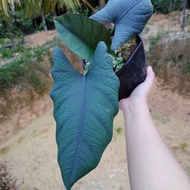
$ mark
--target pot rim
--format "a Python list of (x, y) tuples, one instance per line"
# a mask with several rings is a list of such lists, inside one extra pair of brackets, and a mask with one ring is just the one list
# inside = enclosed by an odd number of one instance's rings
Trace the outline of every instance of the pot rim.
[(136, 35), (138, 39), (138, 44), (133, 52), (125, 63), (119, 71), (115, 72), (117, 75), (121, 73), (122, 71), (123, 73), (124, 68), (130, 61), (133, 57), (134, 55), (140, 47), (141, 46), (143, 46), (143, 42), (141, 37), (138, 33), (138, 35)]
[[(115, 72), (115, 74), (119, 75), (122, 71), (123, 73), (124, 68), (130, 61), (134, 55), (140, 47), (141, 46), (143, 46), (143, 42), (141, 37), (140, 34), (137, 34), (136, 36), (138, 39), (138, 44), (133, 52), (125, 63), (119, 71)], [(82, 63), (84, 70), (86, 66), (87, 65), (83, 62), (86, 60), (82, 59)]]

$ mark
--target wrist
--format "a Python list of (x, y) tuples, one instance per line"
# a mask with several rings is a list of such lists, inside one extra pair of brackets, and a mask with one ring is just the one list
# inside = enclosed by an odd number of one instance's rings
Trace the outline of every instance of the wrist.
[(127, 101), (123, 100), (125, 101), (120, 103), (124, 104), (120, 107), (122, 107), (122, 111), (127, 114), (136, 113), (140, 111), (143, 111), (148, 110), (148, 104), (146, 99), (129, 99), (129, 101)]

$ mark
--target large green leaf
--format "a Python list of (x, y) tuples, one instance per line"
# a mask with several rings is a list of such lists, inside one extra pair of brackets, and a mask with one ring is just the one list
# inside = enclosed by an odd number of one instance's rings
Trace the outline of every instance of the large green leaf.
[[(100, 41), (104, 41), (109, 48), (111, 44), (110, 34), (109, 30), (106, 29), (104, 25), (101, 24), (94, 20), (88, 18), (82, 15), (76, 14), (64, 14), (54, 19), (55, 25), (59, 36), (63, 41), (65, 45), (75, 53), (87, 61), (91, 62), (97, 45)], [(108, 51), (111, 53), (109, 49), (108, 47)]]
[(118, 111), (118, 96), (119, 80), (113, 71), (112, 64), (112, 60), (106, 52), (107, 48), (104, 42), (100, 42), (95, 52), (91, 67), (87, 74), (83, 75), (79, 73), (73, 68), (68, 60), (61, 50), (57, 46), (54, 51), (54, 64), (52, 72), (52, 75), (54, 79), (54, 85), (51, 91), (50, 95), (54, 102), (54, 115), (56, 122), (56, 139), (58, 147), (58, 162), (61, 169), (62, 177), (67, 190), (69, 190), (76, 181), (81, 178), (97, 166), (106, 147), (112, 138), (112, 132), (113, 120)]
[(151, 16), (153, 12), (153, 7), (150, 0), (109, 0), (105, 7), (99, 11), (95, 14), (91, 16), (91, 18), (99, 22), (110, 22), (114, 23), (116, 27), (115, 30), (114, 36), (111, 47), (112, 50), (116, 50), (121, 45), (126, 43), (130, 38), (136, 35), (141, 33), (145, 25)]

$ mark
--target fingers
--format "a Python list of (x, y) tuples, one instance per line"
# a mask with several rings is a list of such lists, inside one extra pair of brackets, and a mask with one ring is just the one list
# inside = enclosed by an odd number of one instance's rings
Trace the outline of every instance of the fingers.
[(153, 71), (151, 66), (148, 66), (147, 69), (147, 76), (145, 80), (145, 84), (146, 83), (152, 86), (154, 81), (155, 73)]
[(132, 93), (129, 98), (122, 99), (119, 103), (119, 106), (122, 111), (124, 111), (128, 105), (129, 105), (131, 101), (139, 101), (137, 102), (142, 101), (147, 102), (148, 98), (149, 95), (152, 88), (154, 82), (155, 74), (153, 71), (151, 66), (148, 66), (147, 69), (147, 75), (145, 81), (135, 88), (133, 92)]
[(153, 71), (151, 66), (148, 66), (147, 69), (147, 74), (146, 78), (144, 82), (145, 88), (150, 91), (152, 87), (154, 82), (155, 74)]
[(126, 110), (128, 105), (129, 101), (128, 103), (128, 98), (126, 98), (119, 101), (119, 108), (123, 111), (125, 111), (125, 108)]

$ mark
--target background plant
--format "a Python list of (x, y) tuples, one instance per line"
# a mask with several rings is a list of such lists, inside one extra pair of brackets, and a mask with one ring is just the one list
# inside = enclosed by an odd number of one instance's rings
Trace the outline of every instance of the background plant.
[[(167, 14), (174, 11), (181, 10), (183, 9), (183, 6), (184, 0), (151, 0), (152, 3), (154, 7), (154, 11), (160, 13)], [(187, 1), (187, 9), (190, 5), (190, 1), (188, 0)]]
[(185, 74), (190, 73), (190, 60), (184, 64), (181, 68), (181, 72), (183, 73), (187, 73)]
[[(62, 14), (66, 12), (71, 12), (75, 13), (77, 12), (84, 15), (89, 16), (96, 11), (102, 8), (107, 2), (107, 0), (98, 0), (94, 1), (90, 0), (55, 0), (57, 1), (43, 0), (38, 1), (36, 0), (32, 1), (28, 0), (24, 1), (25, 0), (16, 0), (12, 1), (4, 0), (0, 0), (0, 38), (5, 36), (9, 38), (21, 35), (22, 33), (27, 34), (32, 33), (37, 30), (43, 30), (54, 29), (53, 18), (55, 16)], [(173, 11), (178, 10), (182, 10), (183, 6), (184, 0), (151, 0), (154, 7), (154, 11), (161, 13), (168, 14)], [(190, 0), (187, 0), (187, 8), (190, 7)]]
[(155, 46), (159, 41), (160, 40), (164, 37), (166, 37), (169, 33), (167, 30), (162, 29), (158, 30), (158, 31), (156, 35), (150, 37), (150, 43), (149, 50), (152, 51)]
[(47, 54), (52, 62), (51, 57), (49, 53), (49, 49), (54, 46), (61, 43), (60, 42), (56, 36), (53, 40), (48, 42), (41, 46), (34, 48), (26, 48), (22, 45), (18, 46), (14, 49), (4, 48), (0, 49), (0, 55), (1, 59), (0, 60), (9, 61), (6, 59), (10, 59), (14, 54), (18, 54), (14, 60), (6, 63), (5, 65), (1, 65), (2, 61), (0, 63), (0, 89), (5, 89), (13, 87), (14, 85), (19, 83), (22, 79), (24, 77), (29, 80), (28, 81), (30, 85), (31, 84), (38, 89), (41, 87), (40, 85), (42, 81), (40, 81), (36, 72), (36, 70), (38, 70), (42, 69), (39, 63), (39, 62), (43, 61), (43, 57)]

